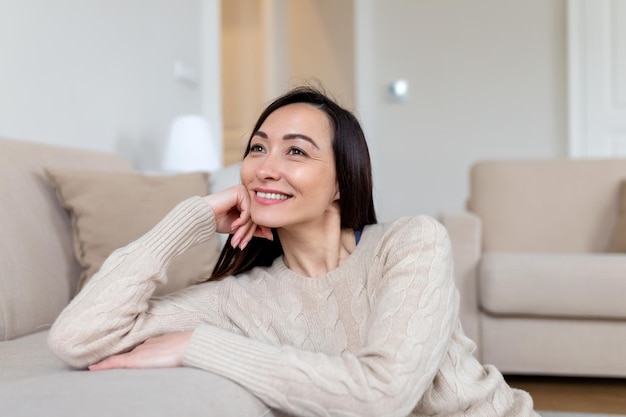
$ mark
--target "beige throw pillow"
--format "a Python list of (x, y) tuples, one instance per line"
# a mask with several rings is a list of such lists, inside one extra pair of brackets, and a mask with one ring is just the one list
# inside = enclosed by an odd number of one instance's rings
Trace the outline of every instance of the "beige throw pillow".
[(621, 183), (619, 206), (619, 212), (617, 222), (612, 237), (609, 247), (609, 252), (626, 253), (626, 180)]
[[(167, 176), (150, 176), (137, 173), (108, 172), (79, 170), (47, 169), (46, 173), (61, 203), (70, 213), (73, 232), (74, 253), (81, 267), (81, 275), (78, 283), (77, 292), (81, 290), (88, 280), (98, 271), (105, 260), (115, 249), (125, 246), (145, 234), (177, 204), (185, 199), (197, 195), (202, 196), (208, 193), (208, 174), (202, 173), (183, 174)], [(168, 283), (158, 286), (155, 295), (163, 295), (179, 289), (210, 275), (219, 255), (219, 241), (217, 237), (209, 241), (191, 248), (171, 264), (167, 271)]]

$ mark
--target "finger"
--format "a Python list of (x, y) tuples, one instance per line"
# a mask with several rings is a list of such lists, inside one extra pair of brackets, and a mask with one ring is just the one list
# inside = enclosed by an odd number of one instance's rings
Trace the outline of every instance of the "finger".
[(257, 225), (252, 223), (250, 227), (247, 232), (242, 239), (240, 245), (239, 245), (241, 250), (243, 250), (248, 244), (252, 238), (256, 233), (258, 227)]
[(231, 244), (233, 248), (240, 247), (246, 238), (250, 230), (254, 225), (250, 218), (247, 222), (238, 227), (236, 231), (233, 233), (233, 237), (231, 239)]
[(256, 237), (267, 239), (271, 241), (273, 241), (273, 234), (271, 228), (266, 227), (257, 225), (254, 235)]
[(235, 232), (240, 228), (244, 226), (250, 221), (250, 217), (249, 213), (245, 212), (240, 212), (238, 216), (231, 224), (231, 232)]
[(250, 211), (249, 197), (246, 194), (238, 201), (236, 209), (237, 209), (239, 215), (231, 224), (231, 230), (233, 231), (241, 227), (250, 221), (251, 216)]

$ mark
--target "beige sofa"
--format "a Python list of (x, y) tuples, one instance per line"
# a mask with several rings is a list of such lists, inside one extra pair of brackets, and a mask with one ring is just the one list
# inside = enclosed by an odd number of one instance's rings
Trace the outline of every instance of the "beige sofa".
[(465, 214), (445, 214), (442, 219), (452, 239), (458, 285), (462, 295), (462, 322), (465, 330), (478, 344), (477, 356), (485, 363), (495, 364), (503, 373), (612, 377), (626, 377), (626, 254), (608, 252), (620, 223), (620, 197), (622, 181), (626, 180), (626, 160), (519, 160), (515, 161), (483, 161), (475, 164), (470, 171), (470, 193)]
[[(0, 298), (0, 403), (2, 416), (221, 416), (270, 416), (275, 415), (253, 396), (236, 384), (207, 372), (188, 368), (92, 372), (69, 368), (51, 353), (46, 344), (47, 329), (74, 293), (80, 273), (72, 240), (72, 224), (67, 210), (63, 208), (44, 173), (44, 169), (65, 168), (106, 171), (131, 172), (130, 165), (119, 157), (102, 153), (68, 149), (0, 138)], [(237, 179), (236, 170), (226, 169), (213, 175), (208, 190), (223, 188)]]

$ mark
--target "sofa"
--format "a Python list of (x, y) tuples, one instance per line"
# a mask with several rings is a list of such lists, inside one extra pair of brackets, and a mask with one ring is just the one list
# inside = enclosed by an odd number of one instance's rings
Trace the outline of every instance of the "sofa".
[[(103, 248), (101, 234), (118, 235), (145, 221), (150, 210), (163, 204), (163, 184), (174, 178), (178, 182), (168, 185), (174, 199), (179, 199), (181, 190), (200, 194), (227, 187), (238, 180), (237, 167), (229, 167), (209, 176), (202, 174), (143, 175), (135, 172), (127, 161), (116, 155), (93, 151), (70, 149), (18, 140), (0, 139), (0, 297), (0, 401), (3, 416), (221, 416), (272, 416), (277, 415), (240, 386), (228, 380), (204, 371), (188, 368), (136, 370), (118, 370), (95, 372), (70, 368), (52, 354), (47, 345), (47, 330), (78, 289), (85, 273), (99, 261), (92, 255)], [(121, 223), (112, 226), (103, 215), (133, 203), (149, 201), (149, 205), (123, 216)], [(205, 252), (212, 261), (219, 250), (219, 240)], [(83, 197), (98, 194), (100, 199), (94, 204)], [(126, 190), (128, 195), (113, 197), (117, 189)], [(105, 191), (111, 183), (116, 184), (116, 190)], [(194, 276), (176, 285), (187, 285)], [(177, 288), (161, 288), (164, 294)], [(205, 271), (212, 266), (196, 264)]]
[(488, 160), (476, 162), (470, 169), (467, 210), (459, 213), (445, 213), (440, 217), (451, 237), (457, 282), (461, 295), (461, 314), (464, 331), (479, 345), (476, 353), (481, 362), (495, 365), (505, 374), (525, 374), (594, 377), (626, 377), (626, 301), (626, 194), (623, 187), (626, 176), (626, 159), (586, 160), (555, 159), (551, 160)]

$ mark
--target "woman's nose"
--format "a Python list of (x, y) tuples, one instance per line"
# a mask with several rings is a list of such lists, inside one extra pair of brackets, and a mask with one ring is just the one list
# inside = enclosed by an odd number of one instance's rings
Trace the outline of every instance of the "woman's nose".
[(278, 157), (273, 153), (268, 153), (257, 168), (256, 172), (257, 178), (264, 180), (275, 180), (280, 178), (280, 162)]

